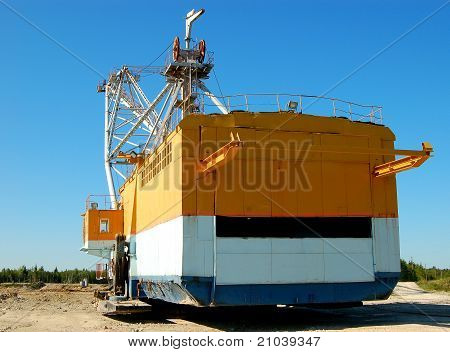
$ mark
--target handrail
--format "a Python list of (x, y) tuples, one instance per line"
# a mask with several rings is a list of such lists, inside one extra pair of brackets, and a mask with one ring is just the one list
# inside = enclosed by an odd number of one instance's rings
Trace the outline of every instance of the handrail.
[[(337, 98), (322, 96), (300, 94), (280, 93), (253, 93), (251, 94), (239, 94), (220, 96), (215, 97), (224, 102), (225, 107), (230, 111), (241, 109), (247, 111), (257, 111), (259, 107), (264, 106), (271, 110), (278, 111), (288, 111), (302, 113), (307, 113), (329, 115), (333, 117), (343, 117), (348, 118), (353, 121), (365, 121), (379, 124), (383, 123), (382, 106), (357, 103)], [(209, 113), (211, 109), (217, 105), (205, 101), (205, 94), (201, 93), (197, 93), (198, 113)], [(313, 105), (317, 106), (324, 102), (330, 103), (330, 106), (320, 109), (312, 109)], [(288, 107), (288, 103), (295, 103), (295, 108)]]
[(97, 208), (95, 209), (102, 210), (114, 210), (114, 208), (112, 202), (108, 199), (110, 199), (110, 195), (91, 194), (87, 196), (85, 204), (85, 210), (94, 209), (91, 204), (93, 203), (97, 204)]
[(363, 104), (353, 102), (345, 100), (338, 98), (324, 96), (308, 95), (303, 94), (281, 93), (253, 93), (245, 94), (241, 93), (239, 94), (228, 95), (220, 96), (215, 96), (218, 98), (224, 98), (243, 97), (248, 96), (246, 97), (255, 96), (286, 96), (295, 97), (316, 98), (337, 101), (358, 106), (363, 107), (371, 107), (382, 108), (382, 106)]

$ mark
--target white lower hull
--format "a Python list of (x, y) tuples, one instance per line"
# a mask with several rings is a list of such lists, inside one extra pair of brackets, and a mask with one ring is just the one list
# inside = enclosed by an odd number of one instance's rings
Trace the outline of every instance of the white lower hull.
[(132, 265), (130, 273), (132, 277), (214, 277), (216, 285), (246, 284), (328, 283), (373, 281), (376, 272), (400, 272), (398, 230), (398, 220), (389, 218), (372, 219), (372, 238), (224, 238), (215, 236), (215, 218), (211, 216), (182, 216), (132, 236), (132, 254)]

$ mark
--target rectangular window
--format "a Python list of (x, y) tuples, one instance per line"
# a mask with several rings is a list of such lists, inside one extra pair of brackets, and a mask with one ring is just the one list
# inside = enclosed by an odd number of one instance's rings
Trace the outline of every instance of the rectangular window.
[(103, 233), (108, 233), (109, 231), (109, 220), (107, 219), (101, 219), (100, 222), (100, 232)]
[(367, 217), (314, 217), (312, 218), (302, 217), (232, 217), (216, 216), (216, 233), (218, 237), (258, 237), (313, 238), (370, 238), (372, 229), (371, 226), (371, 218)]

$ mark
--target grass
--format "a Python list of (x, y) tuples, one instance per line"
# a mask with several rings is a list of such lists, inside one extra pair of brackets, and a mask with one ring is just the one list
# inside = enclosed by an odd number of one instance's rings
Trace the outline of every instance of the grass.
[(430, 280), (428, 281), (422, 280), (416, 283), (420, 286), (420, 287), (426, 290), (437, 291), (441, 291), (450, 292), (450, 277), (436, 280)]

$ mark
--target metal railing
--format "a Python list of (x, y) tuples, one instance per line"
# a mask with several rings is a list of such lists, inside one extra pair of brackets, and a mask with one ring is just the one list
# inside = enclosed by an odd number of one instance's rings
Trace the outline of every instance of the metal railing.
[[(347, 118), (353, 121), (358, 121), (369, 122), (379, 124), (383, 124), (382, 107), (375, 105), (365, 105), (331, 97), (295, 94), (281, 94), (263, 93), (261, 94), (241, 94), (217, 97), (227, 109), (229, 112), (238, 111), (259, 112), (266, 111), (289, 111), (304, 114), (318, 115)], [(216, 111), (216, 105), (211, 102), (206, 95), (202, 93), (197, 93), (197, 111), (200, 113), (211, 113)]]
[(110, 199), (110, 195), (89, 195), (86, 200), (85, 207), (86, 211), (91, 209), (106, 210), (114, 210), (113, 205)]
[[(214, 51), (206, 51), (205, 56), (203, 63), (206, 64), (213, 64), (214, 62)], [(166, 68), (173, 63), (177, 62), (175, 61), (174, 61), (172, 52), (171, 51), (167, 53), (164, 60), (164, 68)]]

